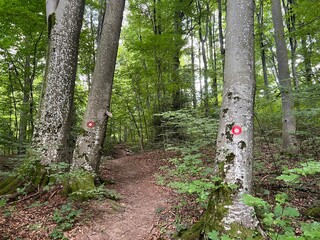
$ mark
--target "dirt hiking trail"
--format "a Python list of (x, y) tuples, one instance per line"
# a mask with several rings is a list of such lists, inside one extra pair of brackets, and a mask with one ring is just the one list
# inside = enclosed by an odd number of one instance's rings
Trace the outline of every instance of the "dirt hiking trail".
[(94, 202), (90, 206), (93, 215), (89, 221), (88, 225), (77, 227), (68, 234), (70, 239), (85, 240), (145, 240), (158, 239), (159, 230), (156, 226), (160, 217), (158, 213), (166, 209), (170, 209), (170, 199), (173, 193), (168, 189), (156, 184), (155, 174), (159, 171), (159, 167), (164, 164), (164, 160), (174, 155), (171, 153), (157, 151), (133, 156), (126, 156), (118, 159), (110, 160), (106, 160), (102, 167), (102, 176), (112, 180), (116, 183), (107, 187), (113, 189), (121, 194), (121, 200), (117, 202), (107, 201)]

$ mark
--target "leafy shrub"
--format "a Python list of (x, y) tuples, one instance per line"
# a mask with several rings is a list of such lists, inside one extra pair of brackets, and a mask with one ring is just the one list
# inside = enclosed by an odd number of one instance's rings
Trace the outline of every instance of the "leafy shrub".
[(51, 240), (52, 239), (68, 239), (66, 238), (65, 238), (63, 232), (71, 229), (73, 226), (75, 222), (77, 217), (81, 214), (81, 210), (75, 210), (72, 204), (71, 203), (67, 203), (67, 204), (61, 206), (61, 208), (54, 211), (52, 219), (57, 224), (56, 226), (50, 235)]

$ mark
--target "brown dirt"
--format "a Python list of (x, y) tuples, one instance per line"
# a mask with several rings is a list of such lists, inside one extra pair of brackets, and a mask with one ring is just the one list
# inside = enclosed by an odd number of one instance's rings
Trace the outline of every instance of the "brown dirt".
[(159, 171), (159, 167), (164, 164), (164, 160), (169, 157), (173, 153), (157, 152), (151, 152), (133, 156), (128, 156), (112, 160), (107, 160), (102, 169), (102, 175), (116, 183), (108, 187), (121, 194), (121, 200), (118, 202), (105, 201), (107, 202), (96, 202), (90, 206), (90, 210), (93, 214), (89, 225), (75, 228), (72, 232), (69, 233), (70, 239), (85, 240), (139, 240), (158, 239), (160, 229), (156, 226), (160, 219), (160, 212), (170, 209), (172, 193), (169, 189), (156, 184), (155, 174)]
[[(102, 176), (107, 179), (114, 181), (115, 184), (107, 185), (107, 189), (113, 189), (122, 196), (118, 202), (108, 199), (90, 201), (85, 203), (75, 204), (76, 208), (81, 208), (82, 212), (74, 228), (64, 235), (71, 240), (147, 240), (160, 239), (161, 230), (168, 230), (172, 229), (172, 219), (170, 219), (170, 224), (166, 224), (173, 203), (171, 201), (174, 195), (172, 191), (165, 187), (157, 185), (155, 174), (159, 172), (160, 166), (166, 164), (166, 159), (175, 155), (172, 153), (159, 151), (155, 151), (131, 156), (123, 156), (118, 159), (109, 160), (105, 160), (102, 166)], [(18, 239), (33, 240), (41, 240), (50, 239), (49, 235), (53, 230), (56, 225), (52, 219), (52, 215), (55, 209), (60, 209), (62, 205), (66, 204), (67, 199), (59, 194), (60, 189), (56, 188), (47, 194), (35, 199), (24, 196), (18, 201), (0, 209), (0, 240)], [(161, 236), (161, 240), (170, 238)], [(166, 215), (165, 220), (163, 216), (164, 212)]]

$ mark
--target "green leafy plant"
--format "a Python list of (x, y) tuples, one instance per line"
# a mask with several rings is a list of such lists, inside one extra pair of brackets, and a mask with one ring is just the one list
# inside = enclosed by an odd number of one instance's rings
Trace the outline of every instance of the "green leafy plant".
[(6, 205), (7, 201), (8, 200), (4, 199), (0, 198), (0, 208), (4, 207)]
[(72, 204), (71, 203), (67, 203), (67, 204), (61, 206), (61, 208), (54, 211), (52, 219), (57, 224), (56, 226), (50, 235), (51, 239), (68, 239), (64, 237), (64, 236), (63, 232), (71, 229), (73, 226), (75, 222), (77, 217), (81, 214), (81, 210), (75, 210)]
[(216, 180), (213, 176), (213, 170), (211, 158), (208, 154), (208, 150), (213, 150), (213, 146), (212, 141), (215, 137), (217, 130), (218, 123), (216, 119), (209, 118), (202, 116), (198, 112), (191, 110), (181, 110), (173, 112), (168, 112), (158, 115), (162, 117), (163, 139), (163, 144), (169, 150), (175, 151), (180, 153), (180, 155), (169, 160), (170, 166), (163, 167), (162, 171), (166, 173), (162, 176), (157, 176), (158, 180), (162, 185), (165, 184), (183, 194), (190, 194), (196, 197), (197, 202), (204, 205), (207, 202), (210, 191), (218, 186), (214, 185)]
[(283, 171), (283, 174), (277, 177), (278, 180), (282, 180), (288, 183), (299, 183), (301, 177), (303, 177), (309, 175), (315, 175), (320, 173), (320, 162), (316, 161), (313, 161), (309, 160), (309, 161), (305, 163), (301, 163), (301, 167), (291, 169), (287, 169)]
[(295, 229), (292, 223), (299, 224), (299, 219), (296, 219), (301, 215), (297, 209), (290, 206), (287, 201), (289, 196), (285, 193), (280, 193), (275, 196), (276, 205), (272, 206), (268, 203), (262, 199), (247, 194), (243, 195), (242, 199), (247, 205), (255, 207), (257, 213), (265, 229), (267, 234), (270, 239), (280, 240), (301, 239), (318, 239), (315, 237), (319, 236), (320, 229), (320, 225), (318, 222), (306, 223), (301, 223), (301, 228), (303, 232), (301, 236), (295, 236)]

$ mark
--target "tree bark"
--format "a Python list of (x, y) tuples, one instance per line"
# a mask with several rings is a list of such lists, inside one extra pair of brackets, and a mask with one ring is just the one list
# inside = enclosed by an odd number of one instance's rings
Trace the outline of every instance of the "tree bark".
[(264, 81), (264, 85), (266, 89), (267, 93), (268, 92), (269, 86), (268, 76), (267, 74), (266, 55), (266, 47), (264, 43), (265, 38), (264, 31), (264, 17), (263, 0), (260, 0), (259, 7), (259, 11), (257, 11), (256, 16), (257, 14), (257, 19), (259, 26), (258, 30), (260, 46), (260, 50), (262, 65)]
[(67, 162), (70, 155), (68, 145), (68, 141), (71, 124), (71, 116), (73, 104), (73, 97), (76, 74), (79, 40), (82, 23), (84, 4), (84, 0), (68, 0), (53, 1), (47, 0), (47, 18), (50, 36), (47, 63), (40, 109), (40, 114), (33, 137), (33, 147), (40, 153), (41, 163), (45, 165), (52, 163), (63, 162)]
[(222, 69), (224, 73), (225, 57), (224, 38), (223, 34), (222, 25), (222, 5), (221, 0), (217, 0), (218, 4), (218, 24), (219, 34), (220, 52), (222, 60)]
[(312, 84), (312, 78), (313, 74), (312, 70), (311, 55), (311, 51), (309, 47), (307, 45), (307, 36), (302, 36), (301, 40), (302, 52), (303, 57), (304, 61), (304, 70), (305, 68), (304, 74), (307, 84)]
[[(221, 182), (216, 189), (211, 192), (208, 207), (201, 220), (188, 231), (182, 239), (205, 239), (205, 234), (214, 230), (222, 232), (227, 232), (232, 237), (246, 239), (250, 236), (249, 232), (257, 227), (258, 222), (255, 217), (253, 208), (243, 203), (241, 199), (242, 194), (250, 193), (252, 188), (253, 135), (253, 118), (255, 83), (254, 54), (254, 36), (253, 38), (254, 24), (253, 18), (254, 12), (254, 1), (239, 0), (237, 1), (228, 1), (227, 6), (227, 20), (225, 65), (223, 98), (217, 142), (216, 171), (217, 175), (221, 178)], [(231, 185), (237, 186), (232, 190)], [(236, 234), (234, 237), (232, 233)]]
[(296, 131), (296, 120), (293, 111), (293, 104), (292, 87), (290, 77), (288, 60), (286, 43), (285, 39), (283, 21), (281, 10), (281, 5), (280, 0), (272, 0), (272, 16), (274, 28), (274, 36), (276, 44), (276, 54), (278, 65), (278, 72), (280, 87), (282, 103), (282, 128), (283, 148), (290, 152), (295, 152), (297, 149), (297, 140), (295, 135)]
[(294, 81), (293, 82), (296, 89), (298, 89), (299, 85), (299, 80), (297, 76), (296, 63), (296, 57), (297, 41), (295, 36), (294, 35), (296, 31), (296, 26), (295, 28), (296, 22), (296, 15), (293, 9), (295, 4), (296, 4), (294, 0), (288, 0), (286, 5), (284, 0), (282, 0), (283, 6), (285, 11), (286, 19), (286, 23), (289, 34), (289, 39), (291, 55), (291, 66), (292, 76)]
[(196, 109), (197, 105), (196, 91), (196, 87), (195, 70), (195, 65), (194, 42), (194, 37), (193, 22), (191, 17), (190, 23), (191, 33), (190, 32), (191, 38), (191, 74), (191, 84), (192, 100), (192, 104), (194, 109)]
[(207, 42), (208, 30), (208, 18), (206, 18), (206, 23), (204, 33), (206, 34), (203, 34), (202, 24), (202, 20), (203, 16), (202, 7), (200, 3), (200, 1), (197, 1), (198, 12), (199, 14), (198, 18), (199, 30), (199, 39), (201, 46), (201, 52), (204, 68), (203, 77), (204, 75), (204, 101), (205, 115), (208, 116), (209, 116), (209, 100), (208, 81), (208, 66), (206, 53), (205, 44), (206, 40)]
[(98, 174), (99, 170), (102, 149), (105, 137), (107, 123), (110, 116), (111, 118), (110, 108), (110, 104), (115, 67), (119, 41), (122, 22), (125, 0), (108, 0), (102, 31), (102, 33), (97, 53), (96, 63), (93, 75), (92, 84), (90, 91), (87, 105), (82, 124), (82, 128), (83, 132), (79, 135), (77, 140), (72, 163), (73, 168), (84, 168), (85, 170), (92, 171)]

